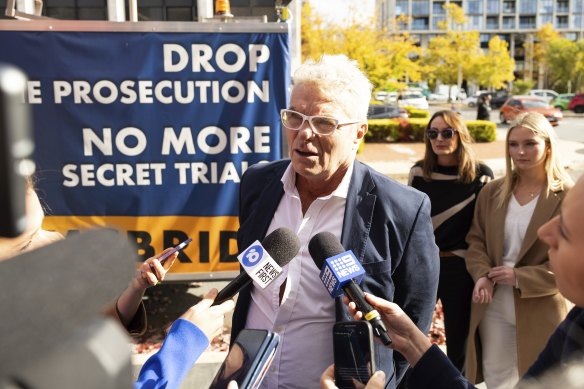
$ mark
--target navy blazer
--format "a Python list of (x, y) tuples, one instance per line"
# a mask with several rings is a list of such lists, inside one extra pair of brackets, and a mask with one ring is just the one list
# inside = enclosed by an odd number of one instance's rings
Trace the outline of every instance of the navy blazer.
[[(362, 264), (366, 272), (362, 285), (363, 290), (398, 304), (422, 331), (429, 332), (436, 299), (439, 270), (439, 252), (435, 243), (430, 214), (430, 202), (426, 195), (386, 177), (359, 161), (355, 161), (346, 202), (341, 241), (344, 248), (352, 251)], [(252, 165), (243, 176), (240, 189), (238, 245), (240, 249), (247, 247), (256, 240), (264, 238), (284, 192), (281, 179), (291, 160), (279, 160), (272, 163)], [(408, 367), (407, 361), (398, 353), (387, 347), (375, 341), (377, 369), (383, 370), (388, 378), (388, 388), (395, 388)], [(231, 339), (235, 339), (240, 331), (244, 328), (251, 299), (251, 285), (239, 292), (233, 318)], [(336, 321), (352, 320), (340, 298), (335, 301), (336, 309)]]

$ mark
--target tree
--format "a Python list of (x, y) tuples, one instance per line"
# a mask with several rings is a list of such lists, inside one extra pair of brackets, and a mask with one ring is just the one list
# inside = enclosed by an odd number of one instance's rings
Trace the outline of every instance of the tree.
[(481, 56), (479, 36), (478, 31), (464, 31), (464, 25), (467, 21), (463, 11), (460, 7), (453, 3), (450, 3), (443, 6), (446, 11), (446, 19), (439, 23), (439, 28), (445, 30), (445, 34), (432, 38), (429, 42), (428, 48), (423, 62), (433, 69), (433, 73), (431, 77), (449, 85), (456, 84), (460, 90), (463, 78), (471, 74), (473, 69), (473, 63)]
[(392, 35), (385, 29), (377, 30), (373, 20), (363, 23), (354, 19), (350, 20), (347, 27), (326, 24), (320, 17), (312, 12), (309, 3), (305, 3), (302, 10), (303, 16), (301, 24), (302, 53), (303, 61), (309, 58), (317, 59), (324, 54), (344, 54), (357, 61), (376, 89), (384, 89), (389, 87), (393, 80), (408, 80), (417, 81), (422, 79), (423, 68), (417, 59), (422, 51), (416, 45), (416, 41), (408, 34)]
[(487, 87), (491, 90), (505, 88), (507, 83), (515, 79), (513, 72), (515, 68), (515, 61), (510, 55), (508, 49), (508, 45), (506, 41), (500, 39), (498, 35), (490, 39), (488, 52), (478, 57), (475, 66), (475, 73), (479, 84)]
[(537, 70), (537, 80), (538, 88), (543, 88), (544, 84), (544, 78), (547, 73), (547, 65), (546, 53), (552, 40), (559, 38), (558, 32), (554, 30), (552, 23), (547, 23), (540, 28), (534, 35), (529, 35), (527, 41), (523, 44), (526, 52), (525, 60), (526, 64), (525, 70), (526, 74), (526, 79), (533, 79), (533, 75), (532, 73), (536, 64)]
[(548, 67), (549, 73), (548, 79), (551, 87), (558, 90), (567, 91), (582, 91), (584, 88), (584, 40), (574, 42), (562, 37), (558, 37), (550, 41), (549, 45), (546, 52), (546, 62)]

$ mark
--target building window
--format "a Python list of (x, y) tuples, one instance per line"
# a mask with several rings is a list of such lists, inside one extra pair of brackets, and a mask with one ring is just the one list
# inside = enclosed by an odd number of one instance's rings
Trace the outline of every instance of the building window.
[(445, 16), (443, 15), (439, 15), (437, 16), (433, 16), (432, 21), (432, 29), (435, 30), (439, 29), (438, 24), (440, 22), (446, 20)]
[(556, 23), (555, 27), (564, 29), (569, 27), (568, 22), (568, 17), (567, 15), (563, 15), (561, 16), (556, 16)]
[(539, 8), (539, 12), (542, 13), (549, 13), (549, 14), (553, 13), (553, 0), (540, 0)]
[(444, 2), (434, 2), (432, 5), (432, 13), (435, 15), (444, 14), (446, 13), (444, 8), (443, 8), (445, 4)]
[(537, 0), (520, 0), (519, 5), (519, 13), (522, 14), (536, 14), (537, 12)]
[(487, 49), (490, 39), (490, 34), (480, 34), (480, 47), (483, 49)]
[(413, 18), (412, 23), (412, 30), (428, 30), (429, 28), (428, 17), (423, 17), (425, 18)]
[(469, 29), (474, 30), (481, 30), (483, 27), (483, 16), (479, 15), (471, 15), (469, 16), (468, 17), (468, 23)]
[(493, 30), (499, 29), (499, 18), (496, 16), (488, 16), (486, 20), (486, 28), (489, 29), (495, 29)]
[(568, 32), (570, 33), (565, 33), (564, 36), (567, 39), (571, 41), (577, 41), (578, 37), (578, 34), (574, 32)]
[(487, 6), (486, 4), (487, 9), (486, 10), (487, 14), (497, 14), (497, 16), (500, 12), (500, 2), (497, 0), (487, 0)]
[(105, 0), (44, 0), (42, 15), (58, 19), (81, 20), (107, 20), (107, 6)]
[(483, 11), (483, 1), (481, 0), (470, 0), (466, 2), (466, 7), (467, 9), (465, 11), (467, 15), (470, 14), (481, 14)]
[(425, 1), (414, 0), (416, 1), (412, 1), (412, 15), (428, 15), (429, 13), (429, 2), (424, 0)]
[(502, 28), (507, 29), (515, 29), (515, 17), (513, 16), (504, 16), (502, 22)]
[(584, 28), (582, 16), (581, 14), (574, 14), (576, 15), (572, 15), (572, 28), (577, 29), (578, 29), (583, 32)]
[(553, 24), (553, 15), (547, 14), (542, 14), (538, 17), (540, 17), (540, 26), (542, 26), (549, 23)]
[(556, 12), (561, 13), (568, 13), (569, 11), (569, 2), (567, 1), (558, 1), (556, 7)]
[(407, 0), (405, 1), (401, 0), (396, 2), (396, 15), (407, 14), (409, 14), (408, 2)]
[(519, 28), (522, 29), (532, 29), (536, 28), (536, 23), (535, 16), (520, 16), (519, 19)]
[(515, 5), (515, 1), (504, 1), (503, 4), (503, 13), (515, 13), (516, 6)]

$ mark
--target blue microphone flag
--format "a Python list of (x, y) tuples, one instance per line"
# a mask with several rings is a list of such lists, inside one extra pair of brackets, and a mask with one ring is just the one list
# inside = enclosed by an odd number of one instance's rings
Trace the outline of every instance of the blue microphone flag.
[(326, 259), (320, 273), (320, 278), (330, 295), (334, 298), (341, 296), (344, 293), (342, 288), (351, 280), (359, 284), (362, 280), (365, 274), (365, 271), (351, 250), (349, 250)]

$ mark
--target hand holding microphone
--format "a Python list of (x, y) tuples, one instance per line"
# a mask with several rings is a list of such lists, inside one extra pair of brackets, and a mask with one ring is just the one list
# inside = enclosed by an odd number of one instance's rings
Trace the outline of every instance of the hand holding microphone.
[(219, 292), (212, 305), (217, 305), (233, 297), (242, 289), (255, 281), (260, 287), (264, 288), (277, 278), (282, 272), (282, 267), (288, 264), (297, 254), (300, 248), (300, 242), (296, 234), (289, 229), (285, 228), (278, 228), (265, 237), (261, 244), (257, 241), (250, 246), (239, 255), (238, 259), (245, 271), (241, 273)]
[(375, 335), (380, 338), (385, 345), (391, 344), (391, 340), (388, 334), (385, 325), (381, 319), (379, 313), (366, 301), (364, 293), (358, 284), (366, 273), (351, 251), (346, 251), (338, 240), (332, 233), (326, 232), (322, 232), (317, 234), (310, 240), (308, 248), (311, 255), (316, 265), (321, 271), (320, 278), (323, 283), (333, 298), (339, 297), (344, 292), (351, 301), (355, 302), (357, 309), (363, 313), (363, 317), (372, 325)]

